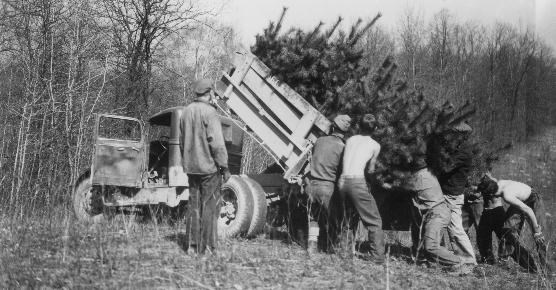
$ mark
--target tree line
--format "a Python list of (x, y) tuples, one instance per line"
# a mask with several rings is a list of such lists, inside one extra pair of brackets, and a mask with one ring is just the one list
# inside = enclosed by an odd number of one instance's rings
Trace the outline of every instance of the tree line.
[[(12, 210), (14, 214), (24, 215), (27, 210), (46, 209), (68, 201), (74, 183), (90, 162), (94, 113), (106, 112), (144, 118), (161, 109), (184, 104), (190, 99), (189, 87), (194, 78), (205, 77), (218, 78), (221, 70), (229, 66), (231, 56), (239, 45), (233, 29), (218, 22), (217, 9), (202, 6), (203, 2), (189, 2), (165, 0), (83, 1), (39, 0), (0, 0), (0, 120), (2, 135), (0, 150), (0, 201), (4, 208)], [(447, 99), (460, 106), (468, 100), (477, 106), (478, 110), (472, 122), (477, 134), (487, 140), (493, 148), (524, 139), (556, 121), (552, 113), (555, 107), (556, 76), (552, 51), (531, 32), (502, 23), (488, 26), (460, 22), (446, 11), (442, 11), (426, 22), (411, 10), (400, 16), (396, 30), (389, 31), (376, 24), (365, 32), (357, 42), (365, 60), (378, 70), (387, 56), (392, 55), (398, 69), (409, 85), (434, 102), (443, 103)]]
[(22, 216), (29, 209), (49, 209), (68, 200), (75, 182), (91, 161), (91, 156), (94, 113), (111, 113), (136, 117), (143, 120), (151, 114), (164, 108), (183, 104), (189, 99), (189, 84), (197, 77), (214, 77), (229, 64), (229, 56), (236, 44), (233, 29), (219, 24), (216, 16), (220, 8), (207, 6), (201, 1), (143, 0), (102, 1), (30, 0), (19, 1), (0, 0), (0, 121), (2, 133), (0, 148), (0, 205)]

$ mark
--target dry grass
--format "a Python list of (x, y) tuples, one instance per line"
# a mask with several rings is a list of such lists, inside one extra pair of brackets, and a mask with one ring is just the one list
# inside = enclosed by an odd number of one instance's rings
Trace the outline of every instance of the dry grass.
[(6, 220), (0, 224), (0, 288), (41, 287), (66, 288), (179, 288), (212, 289), (364, 289), (385, 288), (388, 283), (391, 288), (398, 289), (531, 288), (546, 288), (546, 282), (541, 277), (524, 273), (512, 264), (506, 270), (490, 266), (478, 268), (473, 275), (461, 277), (451, 275), (438, 268), (428, 268), (410, 263), (402, 256), (390, 256), (387, 275), (385, 266), (378, 266), (347, 254), (332, 255), (320, 254), (310, 257), (297, 245), (261, 237), (251, 240), (229, 240), (221, 242), (219, 252), (214, 256), (192, 257), (186, 255), (181, 240), (184, 232), (182, 226), (138, 221), (132, 216), (119, 216), (111, 221), (92, 225), (77, 224), (67, 218), (60, 217), (48, 222), (37, 221), (13, 222)]
[[(387, 266), (379, 266), (352, 256), (349, 249), (334, 255), (319, 254), (309, 257), (302, 248), (286, 241), (261, 237), (251, 240), (229, 240), (220, 242), (219, 252), (214, 256), (192, 257), (186, 255), (182, 239), (185, 232), (182, 223), (171, 225), (163, 221), (141, 220), (132, 215), (118, 215), (110, 221), (87, 225), (75, 222), (70, 211), (58, 208), (50, 211), (50, 218), (45, 215), (9, 217), (0, 215), (0, 288), (123, 288), (138, 289), (164, 288), (221, 289), (381, 289), (388, 287), (398, 289), (553, 289), (556, 282), (556, 278), (525, 273), (514, 262), (496, 266), (480, 265), (470, 276), (455, 276), (438, 268), (430, 268), (414, 265), (404, 253), (407, 238), (405, 234), (389, 233), (391, 254)], [(494, 172), (499, 177), (525, 181), (542, 190), (550, 213), (556, 208), (554, 193), (555, 189), (556, 148), (544, 145), (531, 146), (526, 144), (515, 148), (504, 158)], [(536, 140), (534, 144), (556, 144), (556, 131), (552, 131), (541, 141)], [(546, 231), (553, 245), (555, 239), (554, 216), (548, 216), (552, 226)], [(553, 249), (550, 256), (556, 257)]]

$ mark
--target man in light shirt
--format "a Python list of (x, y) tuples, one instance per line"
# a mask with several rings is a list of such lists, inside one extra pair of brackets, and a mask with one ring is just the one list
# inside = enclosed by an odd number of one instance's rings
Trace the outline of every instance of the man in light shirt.
[(366, 114), (361, 118), (359, 126), (360, 133), (347, 139), (344, 151), (341, 176), (338, 183), (340, 193), (342, 197), (347, 198), (352, 202), (358, 213), (364, 226), (368, 231), (368, 237), (370, 244), (370, 255), (372, 260), (377, 263), (384, 263), (384, 234), (382, 228), (382, 221), (376, 201), (370, 191), (365, 178), (365, 172), (372, 173), (375, 169), (377, 158), (380, 152), (380, 144), (370, 137), (375, 128), (376, 120), (372, 114)]

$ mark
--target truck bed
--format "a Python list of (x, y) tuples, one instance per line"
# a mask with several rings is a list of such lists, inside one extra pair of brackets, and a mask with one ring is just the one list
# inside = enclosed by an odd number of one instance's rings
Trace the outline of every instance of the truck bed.
[(216, 87), (216, 92), (226, 105), (224, 109), (241, 120), (246, 131), (251, 133), (258, 143), (265, 148), (268, 152), (283, 169), (285, 178), (300, 174), (305, 170), (311, 148), (318, 137), (328, 133), (331, 125), (329, 120), (286, 84), (280, 82), (270, 74), (270, 69), (253, 55), (247, 52), (240, 52), (233, 62), (234, 67), (229, 73), (225, 72)]

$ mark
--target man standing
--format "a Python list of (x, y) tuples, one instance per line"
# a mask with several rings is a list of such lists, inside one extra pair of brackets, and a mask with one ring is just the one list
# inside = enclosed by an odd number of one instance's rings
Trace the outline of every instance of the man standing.
[(464, 203), (464, 194), (468, 186), (468, 179), (472, 165), (472, 158), (473, 154), (466, 144), (467, 135), (473, 130), (470, 126), (462, 122), (453, 127), (446, 138), (448, 142), (453, 142), (453, 146), (457, 148), (450, 158), (450, 163), (445, 165), (446, 173), (440, 176), (439, 181), (446, 200), (451, 213), (450, 224), (448, 228), (448, 233), (453, 247), (456, 253), (469, 261), (476, 263), (475, 253), (469, 237), (463, 227), (462, 220), (462, 207)]
[(180, 143), (183, 155), (182, 159), (184, 171), (188, 174), (190, 196), (186, 216), (186, 228), (189, 246), (187, 254), (203, 254), (207, 249), (212, 253), (217, 247), (217, 223), (218, 213), (217, 206), (219, 201), (222, 178), (227, 181), (230, 175), (227, 163), (228, 158), (221, 127), (221, 123), (215, 108), (211, 103), (214, 98), (211, 80), (205, 79), (197, 80), (193, 85), (196, 96), (195, 100), (184, 109), (180, 124)]
[[(520, 241), (520, 234), (525, 220), (529, 221), (537, 248), (541, 267), (546, 267), (546, 246), (541, 224), (543, 220), (544, 209), (542, 201), (538, 193), (525, 183), (509, 180), (497, 180), (488, 174), (483, 177), (477, 189), (482, 193), (485, 201), (485, 209), (481, 218), (478, 235), (479, 248), (482, 260), (488, 263), (494, 263), (495, 261), (492, 251), (492, 232), (494, 231), (500, 241), (499, 248), (499, 254), (502, 258), (511, 257), (527, 270), (535, 273), (539, 270), (533, 257)], [(505, 212), (501, 201), (507, 202), (510, 206)]]
[(347, 139), (344, 151), (342, 166), (342, 173), (338, 183), (340, 193), (343, 197), (347, 197), (351, 200), (359, 215), (363, 224), (368, 229), (368, 236), (370, 244), (370, 255), (372, 260), (377, 263), (384, 263), (384, 234), (382, 228), (382, 221), (375, 198), (370, 192), (365, 176), (365, 167), (369, 173), (374, 172), (377, 158), (380, 152), (380, 145), (370, 137), (375, 128), (376, 120), (372, 114), (367, 114), (362, 117), (359, 125), (360, 133)]
[(331, 134), (318, 138), (314, 145), (310, 165), (310, 173), (306, 191), (309, 197), (310, 212), (311, 218), (309, 232), (308, 251), (313, 252), (317, 251), (317, 240), (320, 250), (329, 251), (336, 241), (338, 202), (331, 203), (335, 192), (345, 142), (344, 137), (345, 133), (349, 130), (351, 123), (351, 118), (346, 115), (339, 115), (334, 120)]

